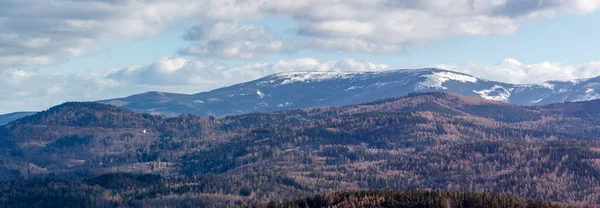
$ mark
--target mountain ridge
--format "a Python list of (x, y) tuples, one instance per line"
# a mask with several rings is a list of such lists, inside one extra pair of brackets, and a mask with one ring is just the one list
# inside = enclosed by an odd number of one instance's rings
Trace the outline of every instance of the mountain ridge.
[[(95, 101), (100, 103), (109, 104), (133, 110), (137, 112), (173, 116), (183, 114), (190, 114), (206, 117), (214, 116), (219, 117), (244, 114), (248, 113), (327, 106), (342, 106), (388, 98), (404, 96), (414, 92), (441, 91), (505, 102), (513, 104), (531, 106), (538, 106), (554, 103), (600, 99), (600, 77), (561, 81), (548, 81), (536, 84), (514, 84), (498, 82), (479, 78), (463, 73), (435, 68), (424, 68), (420, 69), (405, 69), (371, 72), (358, 71), (348, 72), (339, 71), (309, 72), (284, 72), (273, 74), (254, 80), (208, 91), (192, 94), (184, 94), (161, 92), (147, 92), (126, 97)], [(0, 115), (0, 125), (19, 117)]]
[(9, 113), (0, 115), (0, 126), (11, 122), (18, 119), (37, 113), (38, 112), (12, 112), (14, 113)]
[(119, 106), (132, 109), (139, 112), (166, 114), (188, 113), (201, 116), (221, 116), (286, 109), (296, 109), (310, 107), (347, 105), (381, 99), (404, 96), (413, 92), (442, 91), (522, 105), (542, 105), (561, 102), (590, 100), (600, 98), (596, 91), (600, 91), (600, 77), (567, 81), (549, 81), (537, 84), (512, 84), (493, 81), (479, 78), (463, 73), (434, 68), (425, 68), (421, 69), (405, 69), (375, 72), (285, 72), (269, 75), (259, 79), (209, 91), (193, 94), (149, 93), (114, 99), (99, 101), (103, 103), (120, 104)]

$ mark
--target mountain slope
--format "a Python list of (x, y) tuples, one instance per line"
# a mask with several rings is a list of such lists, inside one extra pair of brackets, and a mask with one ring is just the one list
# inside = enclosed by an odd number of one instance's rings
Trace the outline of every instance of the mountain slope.
[(407, 96), (339, 107), (326, 107), (258, 113), (209, 119), (188, 115), (169, 117), (139, 114), (112, 106), (95, 103), (67, 103), (0, 127), (0, 180), (47, 177), (66, 177), (85, 178), (114, 172), (159, 174), (175, 179), (177, 184), (161, 188), (160, 193), (140, 193), (139, 197), (148, 197), (171, 193), (202, 195), (208, 201), (227, 198), (234, 200), (275, 200), (325, 192), (367, 189), (435, 189), (503, 193), (522, 197), (555, 201), (581, 205), (600, 204), (600, 191), (593, 188), (600, 186), (600, 143), (597, 138), (600, 133), (600, 101), (591, 101), (528, 107), (455, 94), (430, 92), (411, 94)]
[(250, 206), (252, 208), (276, 208), (297, 207), (320, 208), (355, 207), (392, 207), (415, 208), (437, 208), (441, 207), (445, 208), (456, 207), (472, 208), (495, 207), (515, 207), (546, 208), (565, 208), (570, 206), (547, 202), (532, 200), (527, 200), (501, 195), (494, 194), (468, 193), (449, 192), (425, 190), (397, 191), (367, 191), (344, 193), (332, 193), (299, 199), (293, 201), (275, 202), (271, 202), (267, 204), (261, 204)]
[[(0, 128), (0, 139), (8, 144), (3, 146), (8, 157), (23, 159), (38, 166), (55, 165), (44, 171), (56, 171), (68, 166), (72, 169), (84, 169), (102, 172), (115, 167), (105, 165), (99, 166), (90, 160), (104, 163), (106, 154), (125, 158), (140, 154), (150, 155), (167, 154), (174, 161), (181, 161), (180, 157), (201, 149), (206, 145), (223, 144), (220, 148), (233, 149), (261, 144), (253, 141), (267, 139), (264, 144), (279, 145), (286, 143), (298, 145), (292, 138), (304, 138), (301, 143), (357, 145), (363, 143), (379, 147), (390, 147), (422, 145), (431, 142), (471, 142), (493, 140), (499, 141), (533, 139), (537, 140), (556, 139), (570, 139), (589, 140), (596, 139), (600, 136), (599, 101), (558, 104), (540, 107), (515, 106), (501, 102), (438, 92), (411, 94), (405, 97), (388, 99), (367, 103), (338, 107), (329, 107), (250, 114), (211, 120), (193, 116), (164, 117), (139, 114), (112, 106), (95, 103), (66, 103), (16, 121)], [(180, 171), (226, 171), (230, 168), (214, 164), (188, 166), (201, 169), (186, 169), (185, 164)], [(122, 165), (140, 162), (127, 159)], [(86, 163), (76, 165), (70, 160), (80, 160)], [(184, 146), (188, 151), (180, 151)], [(203, 160), (212, 158), (208, 155)]]
[(14, 112), (16, 113), (12, 113), (0, 115), (0, 126), (8, 123), (15, 120), (31, 115), (35, 114), (37, 112)]
[(600, 98), (600, 78), (569, 81), (551, 81), (540, 84), (522, 85), (503, 83), (481, 79), (465, 74), (439, 69), (420, 69), (416, 70), (400, 70), (380, 72), (295, 72), (275, 74), (260, 79), (215, 90), (191, 95), (151, 92), (118, 99), (106, 100), (97, 102), (110, 104), (140, 112), (162, 114), (166, 115), (191, 114), (202, 116), (214, 115), (218, 117), (228, 115), (236, 115), (255, 112), (264, 112), (278, 110), (326, 106), (341, 106), (388, 98), (403, 96), (415, 92), (441, 91), (505, 102), (520, 105), (542, 105), (570, 101), (582, 101)]
[[(13, 181), (0, 183), (0, 190), (4, 197), (0, 198), (0, 206), (5, 207), (25, 208), (34, 207), (96, 207), (100, 208), (123, 207), (234, 207), (261, 208), (294, 208), (298, 207), (313, 208), (368, 207), (437, 208), (448, 208), (452, 207), (463, 208), (505, 207), (534, 208), (566, 208), (577, 207), (544, 201), (518, 198), (506, 195), (485, 193), (466, 193), (453, 191), (427, 190), (413, 190), (403, 191), (381, 190), (323, 193), (316, 196), (299, 198), (295, 197), (286, 198), (268, 203), (264, 202), (256, 204), (252, 191), (246, 188), (242, 190), (243, 195), (233, 194), (229, 195), (221, 194), (204, 194), (196, 192), (199, 187), (190, 188), (180, 180), (175, 180), (154, 175), (114, 174), (108, 174), (80, 181), (74, 180), (70, 181), (53, 179)], [(175, 191), (183, 195), (171, 194), (165, 196), (155, 193), (165, 193), (173, 190), (174, 186), (186, 187)]]
[[(220, 117), (230, 115), (237, 115), (249, 113), (327, 106), (340, 106), (408, 95), (410, 93), (436, 91), (455, 93), (468, 96), (477, 97), (519, 105), (538, 106), (555, 103), (592, 100), (600, 98), (600, 77), (588, 79), (565, 81), (550, 81), (539, 84), (513, 84), (497, 82), (478, 78), (466, 74), (439, 69), (411, 69), (379, 72), (292, 72), (275, 74), (256, 80), (210, 91), (191, 95), (159, 92), (149, 92), (122, 98), (96, 101), (100, 103), (109, 104), (143, 113), (158, 114), (172, 116), (183, 114), (191, 114), (204, 117), (213, 116)], [(30, 114), (17, 113), (15, 114), (0, 115), (0, 125), (7, 123)]]

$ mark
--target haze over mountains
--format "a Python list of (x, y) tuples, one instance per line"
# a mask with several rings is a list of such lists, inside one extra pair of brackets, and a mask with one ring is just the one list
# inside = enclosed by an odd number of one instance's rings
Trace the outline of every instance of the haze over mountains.
[[(221, 117), (228, 115), (237, 115), (256, 112), (326, 106), (338, 106), (354, 104), (381, 99), (403, 96), (413, 92), (443, 91), (520, 105), (542, 105), (554, 103), (591, 100), (600, 98), (600, 77), (579, 80), (557, 81), (550, 81), (538, 84), (514, 84), (497, 82), (478, 78), (466, 74), (440, 69), (412, 69), (380, 72), (292, 72), (275, 74), (256, 80), (210, 91), (191, 95), (161, 92), (150, 92), (121, 98), (98, 101), (96, 102), (109, 104), (143, 113), (167, 115), (190, 114), (206, 117), (211, 116)], [(0, 125), (29, 114), (23, 114), (0, 115)]]
[(18, 119), (24, 117), (35, 114), (37, 112), (16, 112), (12, 113), (0, 115), (0, 125), (3, 125), (10, 122)]

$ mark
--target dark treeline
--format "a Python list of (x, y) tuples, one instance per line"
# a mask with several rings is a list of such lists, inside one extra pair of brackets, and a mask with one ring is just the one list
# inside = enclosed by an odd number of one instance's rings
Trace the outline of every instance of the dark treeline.
[(414, 208), (503, 208), (507, 207), (520, 208), (565, 208), (569, 206), (536, 200), (527, 200), (496, 194), (450, 192), (438, 191), (414, 190), (412, 191), (367, 191), (340, 193), (332, 193), (283, 202), (272, 202), (264, 204), (251, 205), (247, 208), (320, 208), (324, 207), (328, 208), (347, 207), (391, 207)]
[[(446, 207), (466, 208), (473, 207), (521, 207), (526, 208), (549, 207), (569, 207), (566, 205), (536, 200), (527, 200), (500, 194), (470, 193), (420, 190), (402, 191), (380, 190), (330, 193), (292, 200), (283, 200), (268, 202), (251, 202), (254, 194), (252, 189), (244, 187), (240, 189), (239, 196), (214, 193), (212, 197), (204, 197), (208, 187), (178, 186), (185, 182), (180, 179), (167, 179), (152, 175), (118, 174), (108, 174), (86, 180), (68, 180), (45, 179), (22, 180), (0, 183), (0, 206), (5, 207), (246, 207), (250, 208), (307, 207), (417, 207), (421, 208)], [(197, 179), (194, 184), (219, 186), (218, 180), (211, 184), (209, 180)]]

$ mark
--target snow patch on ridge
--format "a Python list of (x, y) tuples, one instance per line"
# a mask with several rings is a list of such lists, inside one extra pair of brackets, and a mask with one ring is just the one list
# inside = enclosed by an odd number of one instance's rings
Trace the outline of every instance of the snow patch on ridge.
[(443, 86), (444, 83), (448, 81), (456, 81), (464, 83), (477, 83), (478, 79), (474, 77), (467, 75), (457, 73), (449, 72), (437, 72), (429, 74), (422, 75), (426, 80), (417, 84), (415, 88), (417, 90), (421, 90), (429, 88), (442, 89), (449, 89)]
[(473, 92), (479, 94), (480, 96), (481, 97), (485, 99), (497, 101), (508, 102), (509, 99), (511, 95), (511, 90), (507, 90), (507, 89), (499, 85), (495, 85), (490, 89), (486, 89), (478, 91), (477, 90), (473, 90)]
[(281, 103), (276, 106), (280, 108), (282, 107), (286, 107), (289, 106), (293, 104), (292, 102), (284, 102), (286, 103)]
[(356, 90), (357, 89), (361, 89), (365, 87), (363, 86), (352, 86), (348, 88), (344, 91)]
[(533, 84), (515, 84), (516, 88), (517, 87), (521, 89), (518, 91), (522, 91), (522, 89), (531, 88), (545, 88), (553, 90), (555, 89), (555, 84), (553, 84), (549, 82), (543, 82), (545, 83)]
[(555, 87), (555, 85), (547, 82), (543, 82), (545, 83), (539, 84), (539, 85), (545, 88), (552, 89), (556, 88)]
[(352, 77), (352, 75), (360, 75), (368, 72), (289, 72), (287, 73), (282, 73), (274, 75), (278, 78), (282, 80), (280, 85), (293, 84), (291, 83), (303, 82), (307, 83), (314, 82), (320, 82), (335, 79), (348, 79)]
[(261, 92), (261, 91), (257, 89), (256, 92), (256, 93), (259, 97), (260, 98), (264, 98), (265, 96), (265, 94)]
[(574, 101), (576, 102), (580, 101), (584, 101), (600, 99), (600, 94), (596, 92), (596, 90), (592, 88), (587, 88), (584, 95), (581, 95), (577, 97)]
[(537, 100), (531, 101), (530, 104), (535, 104), (539, 103), (543, 101), (543, 99), (539, 99)]

